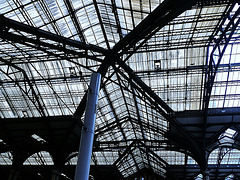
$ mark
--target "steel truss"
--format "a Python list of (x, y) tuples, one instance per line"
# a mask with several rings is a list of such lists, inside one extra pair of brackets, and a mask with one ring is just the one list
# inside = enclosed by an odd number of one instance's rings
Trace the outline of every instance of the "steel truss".
[[(137, 26), (128, 34), (123, 38), (120, 29), (119, 32), (121, 39), (112, 49), (108, 50), (95, 46), (84, 43), (84, 38), (82, 34), (82, 30), (77, 21), (69, 1), (65, 0), (72, 17), (77, 30), (80, 35), (83, 42), (79, 42), (32, 27), (0, 16), (0, 37), (5, 40), (23, 44), (43, 51), (58, 58), (66, 58), (66, 54), (70, 56), (66, 59), (70, 59), (76, 57), (88, 58), (102, 63), (97, 70), (106, 78), (105, 83), (109, 80), (105, 75), (110, 65), (126, 80), (131, 84), (131, 92), (133, 93), (135, 106), (137, 107), (138, 103), (136, 100), (136, 92), (143, 95), (156, 111), (169, 121), (174, 130), (173, 134), (165, 135), (171, 140), (179, 141), (179, 139), (174, 139), (174, 135), (180, 132), (182, 136), (180, 139), (181, 147), (185, 147), (196, 156), (200, 155), (198, 158), (202, 158), (193, 136), (177, 122), (173, 116), (175, 112), (141, 80), (125, 62), (139, 49), (143, 48), (146, 42), (152, 37), (163, 27), (180, 14), (194, 5), (205, 5), (212, 2), (210, 1), (185, 0), (181, 1), (175, 0), (165, 1), (151, 13)], [(239, 20), (235, 21), (237, 15), (230, 19), (229, 26), (226, 27), (219, 39), (214, 46), (210, 61), (206, 84), (207, 90), (205, 94), (205, 109), (207, 109), (215, 76), (220, 64), (221, 58), (215, 60), (214, 55), (217, 51), (219, 57), (222, 56), (226, 47), (222, 48), (221, 43), (227, 44), (230, 40), (234, 31), (239, 23)], [(22, 91), (26, 94), (32, 93), (34, 98), (32, 100), (40, 112), (44, 117), (44, 107), (41, 106), (41, 102), (37, 100), (37, 95), (30, 81), (26, 76), (26, 72), (11, 63), (1, 60), (0, 61), (14, 68), (22, 73), (29, 87)], [(95, 132), (102, 133), (110, 130), (115, 127), (119, 127), (126, 143), (127, 140), (121, 127), (121, 120), (119, 120), (108, 96), (107, 91), (103, 89), (113, 112), (116, 123)], [(69, 129), (68, 139), (75, 125), (79, 124), (79, 120), (84, 112), (86, 101), (86, 93), (74, 114), (77, 118)], [(138, 165), (129, 147), (134, 146), (134, 142), (132, 145), (126, 148), (124, 152), (114, 164), (118, 166), (121, 162), (126, 154), (132, 154), (136, 167), (139, 169)], [(134, 121), (140, 124), (142, 136), (144, 137), (144, 128), (148, 126), (142, 122), (139, 113)], [(150, 163), (149, 155), (155, 156), (160, 159), (152, 150), (147, 148), (147, 150), (142, 148), (140, 151), (147, 154), (149, 167)], [(94, 2), (95, 8), (98, 13), (98, 18), (101, 19), (98, 9), (96, 0)], [(61, 52), (62, 56), (52, 53), (51, 49)], [(130, 55), (124, 59), (119, 58), (124, 54)], [(101, 26), (103, 33), (105, 32), (102, 21)], [(112, 7), (117, 18), (115, 6)], [(106, 35), (104, 35), (107, 45), (108, 41)], [(145, 139), (143, 138), (143, 142), (150, 143)], [(144, 147), (146, 148), (142, 142), (138, 142)], [(192, 143), (186, 142), (186, 138)], [(106, 145), (115, 146), (110, 143)], [(123, 69), (128, 75), (122, 72)], [(103, 61), (100, 57), (105, 57)], [(131, 123), (133, 120), (129, 117)], [(153, 144), (149, 146), (155, 147)], [(115, 63), (119, 64), (116, 67)], [(14, 32), (9, 30), (16, 30)], [(121, 146), (119, 144), (117, 148)], [(99, 147), (103, 149), (104, 147)]]
[[(212, 40), (211, 40), (213, 44), (209, 44), (209, 46), (213, 46), (213, 48), (210, 54), (210, 58), (209, 62), (206, 62), (209, 64), (209, 68), (205, 78), (206, 78), (204, 98), (204, 106), (203, 108), (206, 112), (208, 109), (209, 103), (213, 86), (216, 75), (218, 71), (219, 66), (225, 51), (234, 33), (240, 22), (240, 16), (239, 18), (240, 12), (240, 8), (236, 11), (234, 15), (231, 17), (230, 13), (231, 13), (233, 8), (235, 4), (234, 3), (226, 15), (224, 19), (213, 36), (212, 35)], [(229, 21), (225, 28), (224, 24), (228, 21)]]
[(234, 15), (231, 17), (231, 13), (235, 4), (234, 2), (231, 7), (229, 9), (222, 21), (217, 27), (216, 33), (215, 31), (213, 35), (212, 34), (211, 40), (213, 44), (210, 43), (208, 47), (213, 46), (213, 48), (210, 54), (210, 58), (208, 63), (209, 64), (208, 69), (205, 76), (205, 84), (203, 101), (203, 105), (204, 117), (202, 131), (202, 148), (203, 164), (203, 168), (204, 172), (207, 168), (206, 149), (206, 135), (207, 121), (209, 104), (210, 100), (215, 78), (217, 73), (220, 66), (221, 61), (225, 51), (235, 31), (239, 24), (240, 20), (239, 13), (240, 15), (240, 8), (236, 11)]
[[(7, 65), (8, 67), (6, 71), (2, 70), (0, 70), (0, 71), (11, 79), (19, 88), (28, 98), (35, 106), (38, 111), (42, 116), (46, 116), (46, 112), (43, 110), (45, 109), (44, 104), (41, 98), (38, 94), (34, 88), (34, 86), (28, 77), (28, 76), (25, 71), (21, 68), (15, 65), (15, 64), (1, 58), (0, 57), (0, 61)], [(20, 76), (24, 79), (22, 80), (24, 85), (20, 84), (17, 79), (18, 73), (20, 73)], [(13, 112), (15, 112), (14, 108), (13, 110), (12, 108)]]
[[(167, 138), (174, 140), (174, 133), (178, 132), (177, 133), (182, 136), (184, 136), (177, 140), (175, 139), (176, 141), (181, 142), (184, 147), (193, 152), (194, 152), (199, 155), (199, 153), (198, 148), (193, 136), (190, 134), (182, 127), (180, 125), (174, 118), (173, 115), (174, 115), (174, 111), (158, 96), (136, 75), (135, 74), (132, 69), (123, 62), (120, 59), (118, 62), (120, 65), (124, 70), (124, 71), (128, 73), (128, 77), (116, 68), (114, 69), (117, 71), (126, 79), (127, 79), (133, 88), (140, 92), (142, 96), (146, 98), (155, 109), (160, 114), (170, 123), (170, 127), (172, 127), (174, 129), (171, 136), (170, 133), (167, 135), (165, 134)], [(191, 146), (188, 146), (189, 143), (185, 144), (184, 142), (191, 142)], [(183, 141), (187, 139), (189, 140), (187, 141)], [(170, 132), (171, 131), (171, 128), (170, 128)]]
[[(176, 1), (169, 1), (163, 3), (157, 8), (143, 21), (132, 31), (121, 40), (113, 47), (108, 56), (105, 57), (104, 61), (99, 68), (98, 71), (104, 78), (109, 65), (113, 65), (116, 61), (131, 77), (135, 77), (134, 81), (138, 83), (136, 85), (130, 81), (133, 88), (137, 88), (141, 91), (147, 91), (151, 98), (155, 100), (150, 99), (150, 102), (153, 103), (158, 110), (166, 119), (170, 120), (170, 123), (174, 124), (174, 127), (182, 133), (184, 137), (188, 139), (192, 142), (193, 146), (189, 147), (190, 148), (195, 147), (191, 150), (197, 153), (198, 149), (195, 144), (195, 143), (190, 134), (189, 134), (177, 124), (177, 122), (173, 120), (170, 115), (175, 112), (160, 98), (145, 84), (139, 78), (135, 76), (133, 72), (123, 61), (119, 59), (119, 53), (124, 53), (133, 48), (134, 52), (144, 44), (149, 39), (162, 27), (170, 21), (186, 10), (196, 3), (195, 1), (185, 1), (185, 3), (181, 2), (179, 5), (179, 1), (175, 2)], [(82, 106), (86, 101), (86, 95), (84, 97), (75, 113), (77, 116), (81, 117), (84, 111), (84, 106)], [(135, 48), (138, 41), (140, 44)], [(131, 58), (130, 57), (132, 53), (127, 57), (127, 58)], [(171, 10), (176, 7), (175, 11)], [(128, 59), (124, 59), (125, 62)], [(171, 136), (172, 139), (175, 136)], [(123, 76), (125, 74), (120, 74)], [(145, 95), (145, 93), (141, 93)], [(129, 80), (130, 79), (126, 77)]]
[[(105, 55), (106, 51), (106, 50), (97, 46), (87, 44), (83, 42), (76, 41), (62, 36), (58, 35), (27, 25), (21, 23), (7, 18), (2, 15), (0, 15), (0, 23), (1, 21), (0, 30), (1, 32), (0, 37), (7, 40), (12, 41), (17, 43), (26, 44), (27, 46), (34, 47), (37, 49), (44, 50), (50, 50), (54, 49), (59, 51), (65, 54), (65, 55), (70, 54), (79, 57), (87, 58), (100, 61), (102, 60), (95, 57), (98, 55)], [(16, 30), (15, 34), (9, 30), (13, 30), (12, 29)], [(95, 53), (96, 55), (88, 55), (92, 54)], [(28, 33), (25, 36), (24, 33)]]

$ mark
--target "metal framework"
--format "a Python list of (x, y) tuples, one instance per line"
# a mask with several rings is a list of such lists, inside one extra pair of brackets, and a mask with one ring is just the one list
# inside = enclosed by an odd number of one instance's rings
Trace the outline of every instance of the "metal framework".
[(29, 179), (37, 178), (52, 179), (73, 179), (75, 166), (77, 161), (77, 154), (89, 84), (91, 74), (96, 71), (102, 75), (90, 173), (96, 179), (192, 179), (205, 178), (208, 173), (211, 179), (237, 179), (240, 175), (239, 169), (240, 130), (239, 117), (240, 95), (238, 91), (240, 76), (239, 30), (240, 12), (239, 2), (234, 0), (151, 0), (147, 1), (111, 0), (64, 0), (40, 1), (0, 0), (0, 121), (1, 125), (0, 138), (0, 170), (5, 172), (2, 177), (9, 180), (18, 178)]

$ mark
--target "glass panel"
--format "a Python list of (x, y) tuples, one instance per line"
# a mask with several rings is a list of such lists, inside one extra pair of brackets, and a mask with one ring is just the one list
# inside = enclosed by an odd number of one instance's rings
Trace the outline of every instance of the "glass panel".
[(5, 153), (1, 153), (0, 156), (0, 165), (12, 165), (13, 156), (12, 156), (11, 152), (3, 152)]
[(52, 165), (54, 164), (51, 156), (48, 152), (44, 151), (43, 151), (36, 153), (30, 156), (23, 164), (24, 165)]

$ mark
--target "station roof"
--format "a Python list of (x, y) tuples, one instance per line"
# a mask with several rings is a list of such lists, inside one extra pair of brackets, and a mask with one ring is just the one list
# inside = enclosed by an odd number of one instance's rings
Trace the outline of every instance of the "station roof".
[[(170, 166), (177, 165), (185, 167), (197, 164), (200, 168), (192, 176), (197, 177), (204, 166), (201, 157), (203, 148), (209, 156), (208, 164), (239, 164), (238, 151), (238, 123), (230, 119), (224, 122), (224, 116), (237, 118), (240, 95), (238, 91), (240, 74), (239, 42), (239, 4), (230, 0), (193, 0), (133, 0), (28, 0), (0, 0), (0, 115), (4, 130), (0, 135), (2, 146), (0, 164), (11, 164), (13, 150), (16, 142), (19, 149), (34, 134), (35, 139), (44, 147), (26, 160), (24, 164), (34, 164), (34, 159), (42, 158), (49, 162), (49, 150), (43, 143), (56, 141), (69, 144), (78, 142), (82, 125), (84, 121), (84, 110), (91, 73), (97, 72), (102, 75), (95, 130), (95, 142), (92, 159), (92, 165), (115, 165), (123, 177), (128, 177), (143, 169), (149, 169), (161, 176), (166, 177), (168, 172), (175, 170)], [(78, 144), (62, 153), (74, 153)], [(76, 164), (76, 159), (69, 159), (68, 164)], [(186, 139), (195, 145), (184, 142)], [(209, 114), (210, 110), (218, 113)], [(221, 123), (217, 124), (219, 115)], [(181, 137), (175, 137), (179, 132)], [(186, 112), (197, 112), (197, 114)]]

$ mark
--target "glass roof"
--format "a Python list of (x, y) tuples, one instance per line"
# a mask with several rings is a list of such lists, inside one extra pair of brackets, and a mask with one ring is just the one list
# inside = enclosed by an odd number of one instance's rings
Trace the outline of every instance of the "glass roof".
[[(37, 1), (22, 0), (0, 0), (1, 30), (5, 34), (0, 36), (0, 115), (1, 119), (12, 118), (43, 117), (74, 115), (88, 88), (91, 73), (101, 70), (107, 60), (106, 55), (128, 35), (155, 9), (165, 1), (161, 0), (136, 1), (122, 0), (46, 0)], [(93, 152), (92, 165), (115, 165), (125, 178), (144, 168), (149, 168), (165, 178), (168, 165), (178, 165), (197, 164), (193, 158), (183, 153), (164, 149), (168, 144), (166, 135), (170, 128), (171, 123), (155, 105), (156, 101), (151, 98), (133, 79), (130, 74), (119, 65), (113, 63), (106, 71), (102, 80), (102, 86), (100, 91), (95, 132), (95, 137), (103, 150)], [(111, 62), (118, 58), (133, 70), (134, 75), (146, 85), (175, 112), (190, 110), (203, 110), (205, 81), (207, 68), (206, 63), (214, 44), (210, 44), (210, 39), (230, 5), (224, 4), (217, 4), (213, 6), (196, 6), (185, 11), (168, 23), (143, 43), (141, 39), (134, 47), (124, 52), (124, 46), (119, 52), (119, 57), (112, 56)], [(215, 79), (209, 104), (209, 108), (239, 107), (239, 99), (240, 95), (237, 90), (239, 79), (239, 36), (240, 30), (238, 26), (223, 56)], [(23, 165), (35, 165), (40, 164), (53, 165), (50, 153), (41, 151), (31, 156), (25, 161)], [(221, 162), (227, 164), (236, 163), (237, 151), (230, 149)], [(234, 143), (232, 131), (228, 130), (218, 138), (219, 144), (228, 143), (227, 137)], [(209, 164), (216, 164), (219, 159), (219, 152), (224, 149), (215, 149), (209, 157)], [(6, 164), (11, 164), (12, 157), (9, 152), (1, 153), (1, 161)], [(155, 147), (151, 153), (146, 147), (138, 147), (140, 143)], [(76, 156), (66, 164), (75, 165)], [(111, 146), (118, 146), (119, 149), (110, 151)], [(239, 4), (233, 10), (231, 15), (238, 10)], [(157, 143), (162, 147), (156, 148)], [(6, 21), (9, 27), (5, 27)], [(127, 145), (130, 149), (124, 149)], [(157, 155), (162, 159), (156, 159)], [(228, 20), (223, 27), (227, 26)], [(200, 176), (194, 179), (201, 179)]]
[[(158, 32), (126, 62), (144, 82), (153, 89), (155, 93), (165, 101), (174, 111), (193, 110), (201, 109), (203, 81), (203, 68), (198, 68), (187, 71), (188, 68), (204, 65), (206, 60), (206, 47), (208, 43), (208, 39), (225, 9), (223, 5), (219, 6), (199, 8), (190, 10), (183, 13)], [(26, 89), (35, 89), (37, 95), (40, 94), (41, 98), (39, 103), (43, 106), (44, 114), (52, 116), (55, 115), (67, 115), (72, 114), (78, 105), (86, 87), (85, 81), (89, 81), (88, 77), (91, 72), (96, 71), (100, 63), (93, 60), (81, 58), (76, 58), (64, 59), (63, 56), (51, 49), (51, 55), (45, 51), (34, 49), (26, 45), (2, 41), (1, 53), (2, 61), (9, 60), (13, 63), (18, 63), (18, 68), (22, 69), (34, 84), (32, 88), (25, 81), (25, 75), (17, 69), (11, 66), (9, 71), (9, 64), (1, 64), (1, 80), (5, 82), (1, 88), (1, 93), (5, 110), (1, 111), (1, 117), (23, 117), (22, 112), (26, 111), (28, 116), (32, 117), (41, 115), (36, 104), (31, 103), (35, 97), (31, 97), (22, 90), (19, 91), (20, 86), (27, 86)], [(74, 1), (69, 4), (62, 1), (11, 1), (2, 0), (0, 12), (6, 17), (47, 31), (56, 34), (79, 41), (81, 41), (81, 38), (76, 38), (79, 29), (83, 31), (84, 41), (91, 44), (102, 46), (103, 48), (111, 47), (121, 39), (121, 33), (118, 32), (118, 25), (125, 34), (129, 32), (156, 7), (161, 2), (155, 1), (150, 1), (138, 6), (139, 2), (118, 1), (114, 4), (106, 1), (97, 1), (97, 5), (92, 1)], [(105, 89), (109, 90), (115, 86), (115, 89), (123, 83), (112, 84), (111, 82), (116, 80), (117, 76), (113, 75)], [(127, 103), (122, 98), (118, 97), (118, 107), (125, 111), (121, 104)], [(23, 97), (16, 100), (14, 104), (5, 99), (16, 97)], [(11, 86), (11, 81), (17, 81), (15, 91)], [(75, 18), (69, 12), (70, 7), (75, 13)], [(23, 32), (14, 31), (11, 33), (23, 34)], [(71, 98), (67, 98), (67, 94), (63, 92), (69, 92)], [(117, 94), (121, 94), (119, 88), (119, 92), (115, 91), (112, 95)], [(24, 105), (22, 99), (28, 99)], [(156, 64), (160, 60), (158, 69)], [(118, 21), (116, 21), (116, 13), (118, 16)], [(84, 76), (82, 80), (77, 77)], [(232, 50), (237, 53), (236, 48)], [(103, 18), (98, 19), (98, 15)], [(78, 22), (77, 26), (74, 18)], [(126, 98), (126, 101), (132, 97)], [(59, 56), (53, 55), (57, 53)], [(220, 72), (218, 76), (222, 76)]]

